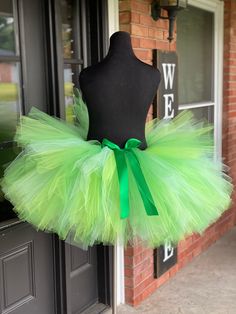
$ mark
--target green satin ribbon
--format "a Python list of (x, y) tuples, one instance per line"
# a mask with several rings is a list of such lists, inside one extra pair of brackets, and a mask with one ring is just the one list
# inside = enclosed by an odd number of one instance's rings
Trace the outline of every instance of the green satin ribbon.
[(129, 193), (128, 170), (126, 160), (127, 160), (130, 166), (136, 182), (139, 191), (146, 211), (147, 215), (158, 215), (158, 212), (153, 200), (152, 196), (145, 179), (143, 174), (138, 160), (133, 150), (133, 148), (139, 147), (141, 143), (138, 139), (132, 138), (127, 141), (123, 149), (116, 144), (105, 138), (104, 138), (102, 142), (102, 147), (106, 146), (113, 150), (114, 152), (118, 174), (119, 182), (120, 205), (121, 209), (120, 217), (123, 219), (128, 217), (130, 212), (129, 197)]

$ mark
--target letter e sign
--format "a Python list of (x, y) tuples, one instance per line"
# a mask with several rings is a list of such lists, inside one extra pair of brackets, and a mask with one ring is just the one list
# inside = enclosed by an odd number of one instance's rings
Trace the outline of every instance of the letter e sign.
[(167, 240), (164, 246), (161, 246), (155, 249), (154, 250), (154, 277), (157, 278), (159, 277), (167, 271), (173, 266), (177, 263), (177, 247), (173, 247), (171, 243)]

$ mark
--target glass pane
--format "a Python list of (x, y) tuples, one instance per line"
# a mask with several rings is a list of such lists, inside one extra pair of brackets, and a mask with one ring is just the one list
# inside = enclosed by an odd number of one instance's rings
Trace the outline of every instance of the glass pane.
[(213, 124), (214, 122), (214, 106), (210, 106), (206, 107), (201, 107), (188, 109), (193, 113), (195, 119), (198, 120), (208, 121), (208, 122)]
[(213, 50), (213, 13), (197, 8), (188, 5), (188, 9), (179, 12), (177, 19), (177, 49), (179, 61), (179, 104), (188, 104), (196, 102), (213, 101), (213, 63), (214, 59)]
[(14, 23), (12, 1), (8, 0), (10, 1), (1, 1), (0, 4), (0, 56), (3, 55), (7, 56), (14, 55), (15, 53), (15, 44)]
[(81, 66), (76, 64), (65, 64), (64, 67), (64, 88), (65, 100), (65, 104), (66, 120), (72, 123), (74, 122), (73, 114), (72, 110), (73, 96), (72, 98), (73, 92), (73, 90), (74, 86), (78, 87), (78, 78)]
[[(15, 147), (16, 148), (13, 147), (5, 148), (1, 150), (1, 146), (0, 147), (0, 180), (3, 175), (5, 167), (6, 168), (10, 161), (11, 161), (20, 153), (19, 148)], [(4, 195), (0, 186), (0, 222), (1, 222), (7, 219), (10, 219), (16, 216), (14, 212), (10, 209), (12, 209), (12, 205), (4, 199)]]
[(73, 6), (72, 8), (73, 1), (71, 0), (63, 0), (61, 1), (62, 11), (62, 36), (63, 50), (64, 58), (74, 58), (74, 47), (73, 32), (72, 34), (73, 28)]
[[(14, 159), (19, 152), (19, 149), (13, 146), (11, 142), (13, 139), (15, 132), (16, 125), (18, 120), (20, 108), (19, 78), (19, 63), (0, 63), (0, 178), (2, 177), (5, 168), (10, 161)], [(4, 201), (3, 195), (0, 187), (0, 207), (1, 209), (0, 222), (6, 219), (12, 218), (14, 216), (13, 212), (8, 209), (11, 207), (8, 202)]]
[(19, 114), (20, 108), (19, 80), (19, 63), (0, 63), (0, 143), (4, 141), (8, 141), (12, 140), (15, 132), (15, 129)]

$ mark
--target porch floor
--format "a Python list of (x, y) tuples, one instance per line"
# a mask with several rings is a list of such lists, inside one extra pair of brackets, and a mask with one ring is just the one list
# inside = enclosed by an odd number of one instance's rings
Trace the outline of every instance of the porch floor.
[(236, 314), (236, 227), (231, 230), (214, 244), (206, 251), (197, 257), (189, 264), (181, 270), (168, 282), (161, 287), (138, 307), (134, 308), (127, 305), (122, 305), (118, 307), (118, 313), (131, 313), (182, 314)]

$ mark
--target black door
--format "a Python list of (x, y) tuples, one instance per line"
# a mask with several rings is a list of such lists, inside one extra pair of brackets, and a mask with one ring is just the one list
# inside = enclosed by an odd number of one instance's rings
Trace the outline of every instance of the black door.
[(28, 224), (22, 223), (8, 229), (0, 231), (0, 313), (25, 314), (50, 314), (55, 313), (54, 308), (53, 268), (52, 237), (45, 233), (37, 232)]
[[(46, 80), (47, 62), (44, 46), (45, 34), (42, 1), (30, 0), (17, 1), (3, 0), (0, 4), (0, 119), (0, 143), (1, 165), (13, 157), (17, 152), (12, 141), (15, 127), (20, 112), (27, 113), (32, 104), (42, 110), (46, 110), (48, 88)], [(20, 223), (15, 217), (9, 204), (4, 200), (2, 194), (0, 204), (0, 305), (0, 313), (25, 314), (50, 314), (55, 313), (53, 253), (53, 236), (42, 232), (38, 232), (26, 223)]]
[[(78, 85), (78, 75), (82, 68), (100, 60), (106, 52), (107, 47), (106, 12), (106, 0), (1, 0), (0, 5), (0, 170), (3, 173), (3, 164), (12, 159), (18, 152), (12, 141), (16, 124), (20, 113), (27, 114), (32, 105), (42, 110), (70, 121), (70, 112), (73, 87)], [(19, 222), (11, 209), (11, 205), (5, 201), (0, 192), (0, 313), (29, 314), (50, 314), (57, 313), (70, 314), (81, 313), (85, 310), (96, 313), (104, 308), (104, 304), (110, 304), (110, 287), (111, 251), (109, 247), (97, 246), (84, 250), (59, 240), (56, 236), (48, 233), (38, 232), (26, 223)]]

